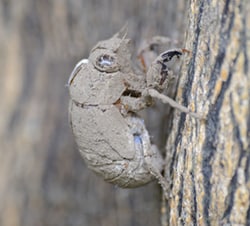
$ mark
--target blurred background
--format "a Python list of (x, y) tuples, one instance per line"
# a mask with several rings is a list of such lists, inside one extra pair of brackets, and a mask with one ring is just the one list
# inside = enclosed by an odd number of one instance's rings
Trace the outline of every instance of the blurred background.
[(162, 35), (181, 40), (184, 36), (183, 32), (185, 24), (185, 1), (177, 0), (81, 0), (0, 0), (0, 110), (0, 226), (49, 226), (56, 225), (75, 226), (100, 225), (107, 226), (120, 225), (125, 226), (160, 225), (161, 213), (161, 196), (160, 189), (157, 183), (152, 183), (144, 187), (135, 189), (122, 189), (107, 183), (87, 169), (77, 150), (68, 122), (68, 91), (65, 85), (74, 66), (80, 59), (88, 57), (89, 51), (98, 41), (109, 38), (121, 28), (124, 24), (128, 22), (128, 34), (137, 48), (141, 40), (149, 38), (155, 35)]

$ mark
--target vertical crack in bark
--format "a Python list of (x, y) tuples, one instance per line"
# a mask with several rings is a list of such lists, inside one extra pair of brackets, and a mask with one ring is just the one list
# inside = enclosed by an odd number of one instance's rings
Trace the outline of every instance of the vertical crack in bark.
[[(247, 44), (247, 37), (246, 33), (247, 29), (246, 23), (246, 19), (244, 15), (246, 15), (247, 12), (245, 12), (242, 16), (242, 24), (243, 26), (241, 34), (241, 48), (244, 54), (244, 72), (246, 76), (248, 75), (249, 67), (249, 60), (247, 50), (248, 49)], [(239, 9), (240, 7), (240, 12), (244, 12), (244, 10), (242, 4), (240, 4)]]
[[(243, 27), (241, 37), (242, 35), (241, 44), (242, 44), (241, 49), (243, 50), (244, 54), (244, 72), (246, 76), (249, 76), (249, 60), (247, 50), (248, 49), (247, 44), (247, 39), (246, 30), (247, 32), (246, 20), (245, 16), (242, 16), (242, 21)], [(246, 153), (247, 157), (247, 159), (244, 171), (246, 181), (249, 181), (250, 167), (250, 154), (249, 152), (250, 148), (250, 144), (249, 142), (247, 148), (248, 152)], [(250, 117), (249, 106), (248, 108), (247, 129), (247, 137), (248, 143), (250, 139)], [(247, 210), (246, 219), (246, 225), (250, 225), (250, 205)], [(241, 4), (240, 6), (240, 10), (241, 12), (245, 10)], [(250, 97), (250, 90), (248, 90), (248, 93)], [(246, 15), (247, 12), (246, 12), (242, 15)]]
[(182, 212), (183, 196), (183, 190), (184, 178), (182, 174), (180, 177), (181, 181), (180, 182), (180, 186), (178, 194), (179, 199), (177, 207), (178, 209), (178, 216), (180, 217), (182, 225), (184, 225), (184, 223), (182, 217), (181, 218)]
[(236, 120), (234, 112), (234, 109), (232, 105), (233, 100), (232, 99), (232, 94), (230, 94), (230, 105), (231, 113), (232, 123), (234, 126), (234, 128), (233, 133), (235, 138), (235, 142), (238, 142), (239, 146), (240, 155), (238, 161), (236, 169), (232, 178), (230, 182), (229, 187), (228, 195), (226, 199), (226, 203), (227, 207), (223, 215), (223, 219), (226, 218), (228, 223), (230, 223), (230, 216), (232, 209), (234, 205), (234, 197), (237, 187), (237, 183), (238, 179), (237, 169), (239, 169), (241, 165), (242, 160), (246, 153), (246, 150), (244, 150), (243, 145), (243, 144), (240, 133), (239, 125)]
[[(249, 181), (250, 167), (250, 153), (248, 153), (247, 160), (244, 172), (245, 174), (246, 181)], [(250, 146), (249, 144), (247, 150), (250, 150)], [(248, 140), (250, 139), (249, 137)]]
[(239, 52), (238, 52), (230, 67), (228, 77), (226, 81), (222, 84), (221, 90), (215, 102), (214, 106), (210, 106), (209, 112), (207, 117), (208, 119), (206, 127), (206, 138), (204, 142), (203, 151), (202, 170), (203, 176), (203, 180), (204, 188), (206, 196), (204, 196), (203, 201), (203, 207), (204, 205), (203, 211), (205, 220), (207, 225), (210, 225), (209, 214), (209, 208), (211, 200), (211, 186), (212, 186), (210, 181), (212, 174), (212, 170), (211, 161), (216, 151), (217, 145), (216, 147), (216, 142), (219, 125), (219, 114), (221, 109), (225, 94), (230, 84), (234, 70), (235, 64), (238, 58), (239, 54)]
[[(204, 2), (203, 0), (199, 8), (199, 12), (197, 17), (197, 21), (195, 33), (196, 34), (195, 39), (193, 43), (193, 52), (192, 57), (190, 61), (191, 62), (189, 67), (188, 69), (187, 84), (183, 92), (182, 99), (183, 97), (183, 105), (186, 106), (187, 106), (188, 100), (188, 96), (191, 90), (192, 84), (194, 78), (195, 66), (195, 60), (197, 52), (199, 36), (200, 34), (200, 25), (203, 12)], [(186, 118), (186, 114), (185, 113), (181, 113), (180, 119), (178, 125), (175, 142), (175, 147), (177, 147), (182, 137), (181, 131), (183, 130), (184, 124)], [(175, 151), (174, 150), (173, 156), (171, 160), (170, 167), (170, 175), (172, 175), (174, 163), (176, 162), (176, 156), (177, 152)], [(171, 184), (171, 188), (172, 190), (172, 186)]]
[[(215, 65), (211, 73), (211, 77), (209, 82), (208, 85), (210, 88), (208, 92), (207, 99), (208, 99), (212, 96), (216, 82), (221, 71), (221, 67), (222, 67), (225, 56), (227, 46), (230, 39), (231, 32), (235, 16), (233, 11), (232, 16), (228, 16), (228, 12), (229, 4), (230, 0), (227, 0), (225, 4), (225, 6), (223, 10), (222, 17), (220, 24), (221, 24), (219, 35), (220, 38), (219, 43), (219, 51), (216, 57), (215, 64)], [(226, 28), (225, 30), (226, 21), (228, 18), (230, 20), (229, 23), (227, 30)]]
[[(223, 83), (220, 94), (218, 96), (216, 102), (215, 100), (215, 105), (210, 107), (208, 115), (208, 120), (206, 128), (206, 139), (204, 143), (203, 150), (202, 170), (203, 176), (203, 180), (204, 188), (206, 196), (204, 196), (203, 201), (203, 207), (204, 205), (203, 212), (205, 221), (208, 226), (210, 226), (209, 209), (211, 198), (211, 185), (210, 181), (212, 174), (211, 160), (213, 157), (216, 150), (216, 146), (215, 141), (216, 143), (218, 125), (219, 119), (219, 112), (221, 108), (224, 95), (230, 83), (232, 75), (232, 71), (230, 69), (229, 75), (227, 81)], [(214, 67), (211, 73), (211, 77), (208, 86), (210, 87), (207, 98), (209, 99), (212, 96), (216, 82), (220, 73), (221, 69), (225, 56), (226, 48), (230, 39), (231, 29), (233, 25), (234, 19), (234, 12), (231, 16), (227, 17), (229, 6), (230, 0), (227, 0), (224, 7), (221, 22), (221, 26), (219, 34), (220, 39), (219, 44), (219, 51), (216, 58)], [(229, 18), (229, 25), (227, 29), (223, 32), (226, 21)]]
[(203, 177), (203, 183), (204, 189), (206, 194), (203, 199), (203, 212), (205, 221), (207, 225), (210, 225), (209, 216), (209, 210), (211, 194), (211, 185), (210, 180), (212, 173), (212, 168), (210, 164), (211, 158), (212, 160), (213, 153), (216, 149), (215, 142), (217, 134), (217, 129), (215, 125), (216, 121), (218, 121), (218, 109), (215, 111), (209, 111), (208, 118), (208, 122), (206, 128), (206, 134), (207, 134), (203, 149), (202, 171)]
[(202, 1), (199, 7), (199, 11), (198, 13), (196, 26), (195, 33), (195, 39), (193, 43), (193, 49), (192, 56), (188, 70), (188, 74), (187, 79), (186, 86), (183, 92), (182, 99), (183, 97), (183, 104), (186, 106), (188, 102), (188, 97), (190, 93), (192, 87), (195, 71), (196, 63), (195, 59), (198, 52), (198, 50), (197, 52), (200, 35), (201, 27), (201, 21), (203, 13), (204, 3), (204, 1)]
[[(246, 166), (244, 171), (245, 171), (246, 182), (247, 181), (249, 181), (250, 177), (250, 111), (249, 113), (250, 109), (250, 106), (248, 106), (248, 111), (247, 126), (247, 130), (246, 134), (247, 132), (248, 147), (247, 146), (248, 153)], [(248, 96), (250, 96), (250, 90), (248, 90)]]
[(246, 225), (250, 225), (250, 207), (249, 205), (247, 212), (246, 220), (247, 218), (246, 222)]
[(196, 190), (196, 186), (195, 188), (196, 183), (195, 178), (195, 168), (194, 170), (195, 162), (195, 158), (193, 155), (192, 160), (192, 169), (191, 173), (192, 185), (192, 194), (193, 202), (191, 216), (192, 216), (193, 224), (195, 226), (197, 225), (197, 202), (196, 197), (197, 199)]
[[(174, 146), (176, 149), (178, 145), (182, 139), (182, 135), (181, 130), (182, 132), (186, 116), (186, 114), (185, 113), (181, 113), (180, 119), (178, 125), (177, 133), (176, 134), (176, 138), (174, 144), (175, 144)], [(177, 151), (175, 150), (171, 159), (170, 167), (169, 172), (170, 170), (170, 175), (172, 175), (174, 167), (174, 165), (177, 161), (176, 160)], [(172, 189), (172, 185), (173, 185), (172, 183), (171, 187)]]

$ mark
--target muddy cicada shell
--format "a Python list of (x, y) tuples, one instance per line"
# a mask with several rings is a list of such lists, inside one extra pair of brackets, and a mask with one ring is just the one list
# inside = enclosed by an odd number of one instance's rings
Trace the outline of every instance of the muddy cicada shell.
[[(156, 146), (151, 144), (149, 135), (143, 120), (135, 112), (145, 107), (148, 103), (147, 98), (142, 97), (142, 92), (146, 87), (146, 81), (144, 76), (135, 74), (130, 64), (131, 60), (130, 47), (130, 40), (126, 38), (125, 32), (121, 31), (110, 39), (98, 43), (91, 51), (88, 59), (82, 60), (73, 71), (68, 82), (70, 97), (69, 116), (70, 122), (78, 148), (88, 167), (101, 176), (107, 181), (118, 185), (121, 187), (137, 187), (148, 183), (156, 177), (151, 172), (151, 168), (156, 169), (160, 172), (163, 167), (163, 160)], [(151, 167), (146, 163), (150, 161)]]

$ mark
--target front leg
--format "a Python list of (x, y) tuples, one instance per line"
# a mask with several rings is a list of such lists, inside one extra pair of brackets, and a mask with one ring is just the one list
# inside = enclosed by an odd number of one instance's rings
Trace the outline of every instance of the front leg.
[(164, 52), (157, 57), (153, 62), (147, 72), (146, 78), (147, 82), (147, 87), (153, 88), (162, 91), (168, 88), (168, 86), (171, 81), (177, 77), (174, 75), (178, 73), (181, 62), (180, 58), (184, 53), (188, 53), (189, 52), (185, 49), (173, 49)]
[(188, 114), (193, 117), (200, 119), (202, 118), (199, 114), (192, 112), (186, 107), (178, 103), (169, 97), (165, 95), (161, 94), (161, 92), (165, 89), (167, 89), (169, 84), (171, 80), (175, 77), (173, 72), (175, 68), (180, 62), (180, 57), (185, 53), (189, 53), (189, 51), (185, 49), (172, 49), (174, 50), (169, 50), (159, 55), (152, 64), (147, 73), (147, 89), (145, 89), (144, 94), (145, 96), (149, 96), (153, 98), (158, 99), (165, 103), (169, 104), (170, 106)]

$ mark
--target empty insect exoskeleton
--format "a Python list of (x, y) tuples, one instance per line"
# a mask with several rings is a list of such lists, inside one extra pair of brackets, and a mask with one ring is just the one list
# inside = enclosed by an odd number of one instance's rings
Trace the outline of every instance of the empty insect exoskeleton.
[[(88, 59), (84, 59), (78, 63), (72, 72), (68, 82), (70, 96), (69, 115), (69, 119), (78, 148), (88, 167), (100, 175), (107, 181), (116, 184), (121, 187), (137, 187), (146, 184), (156, 178), (157, 178), (164, 188), (165, 183), (161, 173), (163, 167), (163, 160), (159, 151), (155, 145), (151, 144), (149, 134), (142, 119), (136, 113), (152, 104), (152, 97), (160, 99), (164, 102), (168, 103), (182, 111), (190, 113), (188, 109), (180, 105), (168, 97), (160, 93), (167, 85), (172, 72), (168, 70), (168, 64), (179, 58), (185, 50), (181, 49), (176, 49), (164, 52), (153, 62), (146, 75), (135, 73), (131, 64), (131, 59), (130, 40), (126, 38), (126, 31), (120, 31), (111, 38), (107, 40), (99, 42), (91, 51)], [(190, 114), (197, 116), (194, 112)]]

